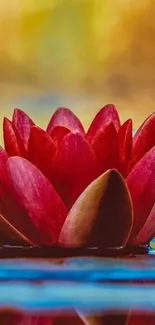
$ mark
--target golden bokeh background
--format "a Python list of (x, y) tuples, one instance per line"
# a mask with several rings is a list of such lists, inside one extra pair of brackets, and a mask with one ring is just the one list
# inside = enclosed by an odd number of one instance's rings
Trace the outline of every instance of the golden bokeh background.
[(0, 126), (4, 115), (10, 117), (14, 107), (23, 108), (40, 126), (45, 127), (54, 109), (59, 106), (66, 106), (72, 109), (81, 119), (87, 128), (93, 116), (99, 108), (108, 103), (115, 103), (120, 113), (122, 122), (131, 116), (134, 121), (134, 125), (136, 129), (148, 115), (154, 111), (155, 91), (155, 0), (13, 0), (0, 0)]

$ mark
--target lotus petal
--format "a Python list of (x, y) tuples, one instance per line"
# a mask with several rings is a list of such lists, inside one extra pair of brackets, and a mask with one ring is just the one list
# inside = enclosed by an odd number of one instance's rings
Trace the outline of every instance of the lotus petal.
[(71, 209), (62, 228), (59, 239), (59, 243), (64, 246), (71, 247), (89, 246), (98, 247), (113, 247), (126, 245), (129, 237), (132, 225), (132, 209), (130, 196), (126, 185), (121, 175), (116, 170), (108, 170), (89, 185), (77, 200)]
[(71, 131), (65, 127), (61, 126), (57, 126), (52, 130), (51, 135), (51, 136), (57, 148), (59, 146), (61, 142), (65, 135), (66, 135)]
[(134, 239), (133, 242), (134, 245), (148, 244), (155, 236), (155, 204), (154, 204), (149, 215), (146, 220), (146, 221), (138, 234)]
[(6, 244), (19, 245), (32, 245), (32, 242), (21, 233), (15, 228), (0, 214), (0, 244), (2, 245)]
[(90, 144), (91, 147), (94, 152), (98, 162), (100, 173), (101, 174), (108, 169), (112, 168), (119, 169), (119, 151), (117, 133), (113, 123), (109, 123), (111, 124), (106, 124), (103, 130), (99, 129), (98, 133), (95, 134)]
[(14, 128), (11, 121), (10, 121), (6, 118), (4, 118), (3, 125), (3, 130), (4, 140), (5, 148), (9, 156), (23, 156), (25, 152), (24, 149), (24, 148), (19, 135), (18, 132), (15, 127)]
[(53, 159), (52, 174), (52, 183), (63, 200), (68, 208), (70, 208), (77, 198), (90, 182), (98, 176), (98, 169), (97, 162), (95, 156), (93, 152), (90, 148), (85, 138), (78, 133), (68, 133), (64, 138), (61, 143)]
[(132, 149), (132, 121), (133, 120), (129, 119), (122, 125), (118, 133), (118, 137), (119, 149), (120, 158), (121, 172), (124, 177), (126, 177), (127, 170), (129, 162), (131, 157)]
[(26, 113), (19, 109), (15, 109), (14, 112), (12, 120), (13, 128), (14, 126), (17, 130), (23, 143), (25, 148), (27, 149), (28, 145), (29, 138), (32, 126), (34, 125), (34, 122), (32, 120)]
[(137, 236), (146, 221), (155, 202), (155, 145), (150, 151), (146, 153), (144, 157), (137, 163), (128, 176), (126, 180), (128, 186), (130, 191), (133, 203), (134, 217), (134, 222), (130, 240), (131, 241)]
[(78, 132), (82, 135), (83, 135), (84, 137), (85, 133), (84, 129), (80, 121), (72, 111), (67, 108), (59, 107), (52, 116), (49, 123), (47, 127), (47, 132), (50, 134), (56, 126), (62, 126), (68, 129), (73, 132)]
[(131, 161), (129, 167), (129, 172), (141, 158), (155, 145), (155, 113), (153, 113), (147, 118), (138, 130), (135, 135), (133, 139), (133, 148)]
[(4, 149), (0, 147), (0, 212), (9, 223), (13, 226), (21, 233), (27, 237), (32, 243), (37, 244), (40, 242), (38, 238), (35, 230), (33, 225), (29, 219), (25, 212), (17, 203), (10, 191), (10, 186), (7, 173), (6, 164), (8, 159), (8, 155)]
[[(40, 245), (41, 244), (38, 233), (33, 224), (31, 220), (28, 216), (24, 208), (19, 205), (13, 196), (10, 190), (5, 188), (4, 186), (0, 186), (0, 201), (1, 213), (8, 222), (22, 234), (32, 243), (36, 245)], [(7, 243), (10, 244), (10, 242)]]
[(29, 160), (37, 167), (41, 170), (44, 175), (49, 179), (51, 178), (51, 170), (52, 160), (54, 155), (56, 151), (56, 147), (53, 140), (52, 139), (49, 134), (40, 128), (36, 126), (33, 126), (31, 130), (30, 139), (29, 138), (28, 156)]
[(111, 123), (111, 122), (113, 123), (116, 130), (118, 132), (120, 128), (120, 122), (118, 113), (115, 106), (111, 104), (107, 104), (109, 105), (104, 106), (96, 115), (89, 128), (86, 135), (86, 138), (91, 141), (91, 140), (101, 128), (103, 130), (106, 125)]
[(28, 161), (26, 159), (17, 157), (10, 157), (7, 162), (7, 168), (10, 181), (10, 185), (14, 196), (20, 206), (23, 207), (38, 233), (42, 244), (46, 245), (50, 245), (56, 243), (61, 230), (63, 224), (67, 214), (67, 211), (65, 206), (56, 192), (50, 183), (38, 169)]

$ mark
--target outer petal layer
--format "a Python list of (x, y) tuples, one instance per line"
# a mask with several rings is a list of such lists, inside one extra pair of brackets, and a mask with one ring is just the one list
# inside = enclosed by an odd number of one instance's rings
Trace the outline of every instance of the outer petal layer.
[(142, 228), (138, 234), (135, 238), (133, 242), (136, 245), (144, 244), (148, 244), (155, 236), (155, 204), (154, 204), (152, 209)]
[(128, 190), (124, 181), (120, 174), (114, 170), (109, 170), (90, 184), (80, 196), (71, 209), (63, 226), (59, 239), (59, 244), (70, 247), (88, 246), (99, 247), (109, 247), (124, 246), (129, 238), (132, 224), (132, 209), (130, 196)]
[(51, 133), (55, 127), (60, 126), (64, 127), (68, 129), (73, 132), (77, 132), (84, 136), (85, 134), (84, 128), (83, 127), (80, 121), (72, 111), (67, 108), (66, 108), (61, 107), (57, 109), (51, 118), (51, 119), (47, 127), (47, 132), (51, 134)]
[(106, 125), (111, 123), (112, 122), (117, 132), (119, 131), (120, 127), (120, 122), (118, 113), (114, 105), (111, 104), (104, 106), (96, 115), (89, 128), (87, 132), (86, 137), (90, 141), (101, 128), (103, 130)]
[(94, 179), (98, 176), (98, 169), (97, 162), (95, 156), (85, 139), (78, 133), (74, 134), (69, 132), (64, 138), (55, 155), (53, 159), (53, 165), (52, 170), (53, 174), (52, 178), (52, 182), (57, 191), (68, 208), (70, 208), (77, 198), (88, 184)]
[(13, 194), (17, 201), (19, 205), (23, 207), (37, 231), (39, 235), (42, 244), (49, 245), (56, 243), (63, 224), (67, 214), (66, 208), (58, 195), (52, 186), (49, 182), (38, 169), (25, 159), (20, 158), (16, 157), (8, 158), (7, 167), (8, 173)]
[(134, 222), (130, 240), (132, 241), (138, 234), (146, 221), (146, 220), (149, 215), (155, 201), (155, 145), (135, 166), (128, 176), (127, 179), (127, 184), (129, 188), (133, 202), (134, 216)]
[[(0, 148), (0, 209), (1, 213), (8, 222), (12, 225), (21, 233), (27, 237), (32, 243), (37, 244), (39, 243), (39, 240), (36, 234), (36, 232), (31, 222), (28, 218), (21, 206), (19, 206), (14, 198), (10, 192), (10, 188), (9, 183), (6, 167), (7, 159), (8, 161), (8, 156), (4, 149)], [(8, 239), (8, 244), (10, 244), (9, 237)]]
[(139, 160), (155, 145), (155, 113), (152, 114), (152, 115), (147, 118), (136, 133), (133, 140), (133, 147), (132, 158), (129, 167), (129, 172)]

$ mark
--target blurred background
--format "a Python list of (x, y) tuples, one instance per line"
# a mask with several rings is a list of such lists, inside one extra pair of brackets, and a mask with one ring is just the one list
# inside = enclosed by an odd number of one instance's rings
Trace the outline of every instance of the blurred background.
[(15, 0), (0, 0), (0, 126), (4, 115), (10, 117), (14, 107), (23, 108), (40, 126), (45, 127), (54, 109), (60, 106), (66, 106), (72, 109), (81, 119), (87, 128), (96, 111), (107, 103), (114, 103), (119, 110), (122, 122), (131, 116), (134, 121), (134, 125), (136, 129), (148, 115), (154, 111), (155, 91), (155, 0), (149, 0)]

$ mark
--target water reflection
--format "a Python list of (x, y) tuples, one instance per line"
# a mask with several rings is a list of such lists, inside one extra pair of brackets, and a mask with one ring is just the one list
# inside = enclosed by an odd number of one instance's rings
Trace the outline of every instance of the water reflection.
[(105, 258), (85, 257), (61, 259), (11, 259), (0, 260), (0, 325), (80, 325), (84, 324), (93, 325), (151, 325), (155, 318), (155, 268), (154, 251), (151, 250), (152, 255), (136, 256), (133, 255), (127, 258)]

